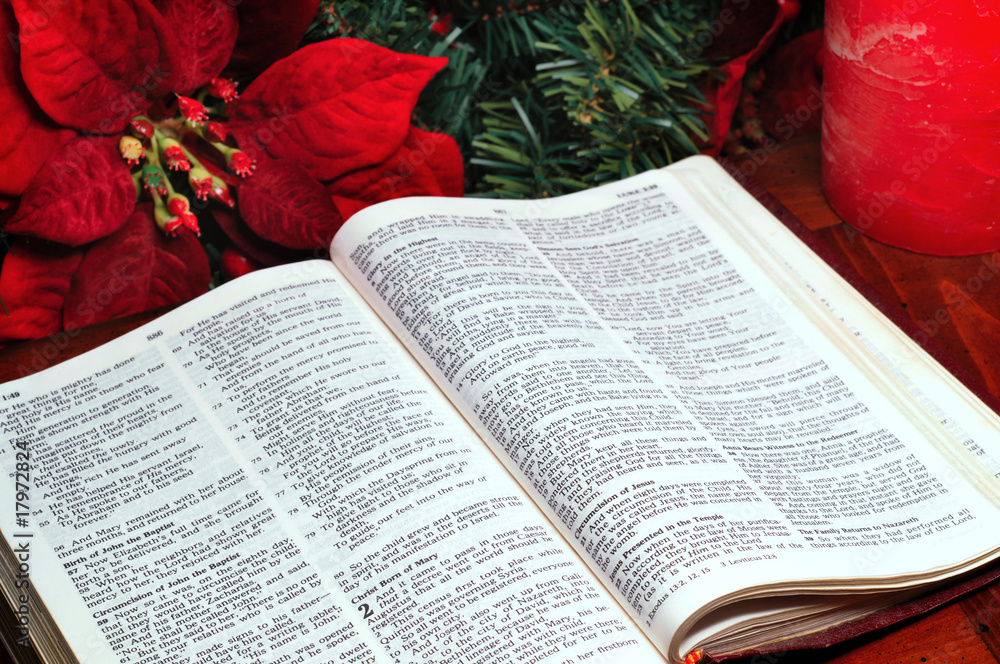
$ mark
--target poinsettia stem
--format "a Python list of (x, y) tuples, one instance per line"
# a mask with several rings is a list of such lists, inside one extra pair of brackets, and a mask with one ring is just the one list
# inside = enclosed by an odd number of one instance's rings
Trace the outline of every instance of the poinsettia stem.
[(183, 130), (184, 135), (188, 133), (193, 133), (203, 140), (210, 141), (205, 136), (204, 127), (200, 125), (191, 125), (185, 122)]
[(167, 219), (171, 216), (168, 211), (166, 203), (160, 195), (155, 190), (151, 192), (154, 203), (154, 218), (161, 231), (165, 230), (164, 226), (161, 222)]
[[(205, 131), (205, 125), (194, 125), (186, 124), (184, 133), (193, 133), (203, 140), (219, 150), (228, 149), (223, 143), (216, 142), (207, 137)], [(192, 160), (192, 165), (196, 162)], [(224, 156), (227, 153), (223, 152)]]
[(150, 137), (150, 148), (147, 154), (148, 161), (152, 165), (159, 165), (160, 161), (160, 151), (159, 142), (164, 139), (163, 134), (156, 128), (152, 137)]
[(193, 168), (204, 168), (201, 161), (192, 153), (188, 149), (181, 146), (182, 151), (185, 156), (190, 162)]
[(223, 143), (219, 142), (209, 141), (210, 145), (220, 152), (224, 157), (228, 160), (233, 152), (238, 151), (238, 148), (229, 147)]
[(167, 197), (174, 195), (176, 193), (173, 187), (169, 177), (164, 179), (164, 183), (168, 192)]

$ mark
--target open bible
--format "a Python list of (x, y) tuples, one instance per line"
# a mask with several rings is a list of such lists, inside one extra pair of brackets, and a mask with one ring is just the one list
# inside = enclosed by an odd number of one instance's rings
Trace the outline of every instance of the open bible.
[(0, 584), (21, 626), (11, 650), (30, 643), (45, 663), (418, 662), (682, 662), (690, 652), (714, 656), (781, 648), (781, 643), (880, 611), (984, 566), (999, 555), (998, 417), (808, 249), (711, 159), (695, 156), (665, 169), (562, 198), (526, 202), (432, 198), (389, 201), (359, 212), (334, 237), (330, 261), (301, 262), (244, 276), (111, 343), (46, 371), (0, 386), (0, 499), (4, 548)]

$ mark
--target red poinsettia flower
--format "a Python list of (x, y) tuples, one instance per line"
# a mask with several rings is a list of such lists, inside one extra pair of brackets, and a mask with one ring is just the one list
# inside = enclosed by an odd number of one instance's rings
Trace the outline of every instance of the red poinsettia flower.
[[(0, 295), (11, 316), (0, 318), (0, 343), (34, 338), (192, 297), (208, 289), (209, 271), (196, 214), (211, 202), (215, 218), (237, 247), (264, 265), (288, 259), (287, 250), (324, 248), (346, 216), (372, 202), (416, 193), (462, 195), (462, 160), (452, 138), (411, 128), (410, 119), (419, 93), (446, 60), (399, 54), (360, 40), (338, 39), (294, 51), (317, 9), (318, 0), (272, 3), (260, 0), (213, 4), (194, 0), (63, 0), (58, 6), (38, 0), (0, 0), (0, 34), (17, 35), (17, 48), (0, 54), (0, 114), (6, 126), (0, 137), (0, 222), (12, 245), (0, 272)], [(229, 76), (243, 76), (264, 72), (242, 90)]]

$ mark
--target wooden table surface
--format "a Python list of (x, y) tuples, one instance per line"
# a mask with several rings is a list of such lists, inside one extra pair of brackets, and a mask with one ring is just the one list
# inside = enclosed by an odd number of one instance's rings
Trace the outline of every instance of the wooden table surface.
[[(883, 296), (900, 307), (973, 376), (983, 381), (990, 393), (1000, 395), (1000, 279), (993, 279), (1000, 267), (998, 254), (957, 258), (930, 257), (895, 249), (865, 238), (844, 225), (828, 206), (819, 187), (819, 142), (814, 136), (783, 143), (778, 151), (743, 162), (743, 170), (755, 178), (841, 256), (849, 261)], [(760, 656), (746, 660), (746, 664), (894, 664), (929, 663), (1000, 664), (1000, 582), (996, 582), (920, 618), (822, 650)], [(162, 310), (113, 321), (81, 330), (72, 336), (60, 335), (0, 350), (0, 383), (53, 365), (114, 338), (158, 316)], [(11, 664), (6, 654), (0, 651), (0, 664)]]

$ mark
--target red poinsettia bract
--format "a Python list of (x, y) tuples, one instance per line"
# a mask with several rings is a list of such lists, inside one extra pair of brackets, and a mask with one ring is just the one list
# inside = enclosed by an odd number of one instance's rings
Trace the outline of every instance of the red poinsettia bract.
[[(345, 218), (370, 203), (408, 195), (462, 195), (462, 159), (452, 138), (414, 128), (410, 119), (420, 92), (447, 60), (399, 54), (364, 41), (340, 38), (294, 50), (314, 15), (319, 0), (272, 3), (262, 0), (222, 3), (193, 0), (0, 0), (0, 34), (18, 36), (0, 57), (0, 114), (6, 126), (0, 137), (0, 221), (11, 245), (0, 272), (0, 295), (11, 316), (0, 316), (0, 344), (43, 336), (200, 295), (208, 288), (209, 271), (196, 214), (211, 204), (214, 218), (238, 250), (264, 265), (285, 261), (297, 251), (324, 248)], [(242, 89), (227, 76), (245, 76), (263, 72)]]

